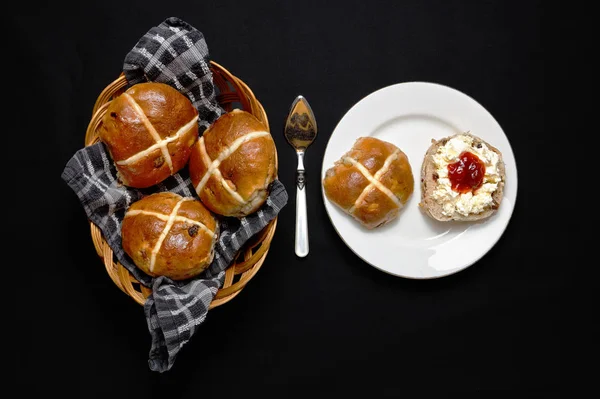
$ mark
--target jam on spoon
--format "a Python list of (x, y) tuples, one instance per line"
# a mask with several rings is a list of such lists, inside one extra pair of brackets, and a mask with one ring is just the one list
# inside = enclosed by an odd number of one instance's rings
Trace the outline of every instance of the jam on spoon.
[(448, 176), (453, 190), (462, 194), (475, 191), (482, 185), (485, 173), (485, 166), (478, 156), (468, 151), (464, 151), (460, 155), (457, 161), (448, 165)]

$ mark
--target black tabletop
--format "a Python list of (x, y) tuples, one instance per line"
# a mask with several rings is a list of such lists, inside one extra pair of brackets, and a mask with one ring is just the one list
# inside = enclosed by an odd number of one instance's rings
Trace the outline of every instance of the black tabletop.
[[(34, 174), (35, 191), (22, 203), (44, 218), (43, 232), (32, 218), (24, 232), (35, 239), (25, 240), (28, 277), (18, 302), (23, 305), (17, 315), (19, 353), (14, 364), (23, 377), (21, 393), (54, 393), (84, 397), (146, 398), (259, 397), (447, 397), (452, 396), (489, 397), (498, 392), (506, 397), (558, 396), (561, 384), (560, 341), (557, 328), (561, 320), (559, 301), (566, 283), (561, 271), (531, 260), (530, 252), (543, 252), (543, 242), (534, 237), (544, 216), (532, 210), (542, 189), (540, 161), (533, 148), (544, 136), (545, 19), (541, 2), (364, 1), (307, 1), (187, 2), (137, 1), (45, 7), (10, 17), (10, 35), (23, 55), (19, 62), (28, 74), (14, 78), (30, 86), (17, 92), (20, 132), (4, 133), (24, 137), (35, 150), (35, 157), (13, 152), (8, 159), (21, 164), (25, 172)], [(123, 57), (146, 31), (172, 15), (181, 18), (204, 33), (212, 59), (246, 82), (265, 108), (279, 155), (279, 175), (291, 198), (281, 213), (272, 244), (262, 268), (234, 300), (211, 311), (169, 372), (155, 373), (148, 368), (150, 338), (142, 307), (114, 286), (94, 248), (86, 215), (73, 191), (59, 178), (66, 163), (82, 145), (97, 95), (122, 72)], [(512, 219), (496, 245), (474, 265), (453, 275), (433, 280), (404, 279), (379, 271), (356, 256), (335, 231), (325, 210), (320, 184), (322, 160), (329, 137), (344, 114), (360, 99), (380, 88), (407, 81), (435, 82), (452, 87), (476, 99), (498, 120), (510, 142), (518, 165), (519, 187)], [(320, 132), (305, 157), (311, 254), (299, 259), (294, 252), (296, 157), (281, 131), (292, 100), (301, 93), (310, 101)], [(31, 100), (40, 104), (33, 115)]]

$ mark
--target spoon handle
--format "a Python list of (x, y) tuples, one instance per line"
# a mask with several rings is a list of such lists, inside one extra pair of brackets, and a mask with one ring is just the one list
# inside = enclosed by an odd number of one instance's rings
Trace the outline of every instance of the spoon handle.
[(299, 151), (298, 154), (298, 165), (296, 179), (297, 186), (296, 189), (296, 214), (295, 237), (295, 252), (297, 256), (302, 257), (307, 256), (309, 251), (308, 230), (306, 192), (303, 159), (304, 153)]

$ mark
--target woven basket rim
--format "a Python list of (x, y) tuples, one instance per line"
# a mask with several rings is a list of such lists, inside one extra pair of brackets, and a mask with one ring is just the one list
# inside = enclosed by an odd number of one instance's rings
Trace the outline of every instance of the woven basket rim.
[[(240, 251), (237, 257), (226, 270), (224, 284), (217, 292), (209, 307), (211, 309), (226, 303), (236, 297), (250, 280), (254, 277), (265, 261), (277, 224), (278, 215), (265, 228), (265, 229), (251, 240), (248, 246)], [(138, 282), (124, 266), (114, 259), (113, 252), (104, 238), (100, 228), (91, 221), (89, 221), (92, 240), (98, 256), (102, 259), (106, 270), (116, 286), (142, 306), (151, 290)], [(249, 107), (247, 111), (251, 113), (264, 123), (270, 132), (267, 115), (263, 107), (247, 84), (216, 62), (210, 60), (211, 70), (215, 80), (223, 81), (233, 87), (233, 92), (226, 90), (223, 95), (223, 88), (219, 87), (222, 96), (231, 99), (237, 94), (238, 102)], [(110, 101), (129, 85), (122, 72), (118, 77), (101, 91), (92, 109), (92, 115), (86, 131), (85, 144), (87, 146), (97, 143), (99, 139), (96, 133), (102, 118)], [(276, 169), (277, 167), (277, 149), (276, 154)]]

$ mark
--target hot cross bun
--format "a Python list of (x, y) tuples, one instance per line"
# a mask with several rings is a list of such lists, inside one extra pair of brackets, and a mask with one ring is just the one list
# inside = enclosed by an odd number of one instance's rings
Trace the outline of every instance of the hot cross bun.
[(183, 197), (173, 192), (162, 192), (149, 195), (134, 203), (128, 208), (122, 223), (122, 246), (124, 250), (138, 267), (150, 276), (166, 276), (175, 280), (183, 280), (196, 276), (208, 267), (213, 260), (215, 243), (218, 236), (218, 226), (215, 217), (195, 198)]
[(241, 217), (255, 212), (266, 200), (270, 183), (276, 178), (277, 169), (275, 144), (270, 133), (265, 125), (250, 113), (236, 109), (221, 116), (206, 130), (194, 146), (189, 162), (190, 177), (197, 193), (204, 205), (215, 213), (226, 216)]
[(362, 137), (356, 140), (351, 150), (342, 156), (326, 173), (323, 183), (324, 191), (328, 199), (367, 228), (372, 229), (387, 223), (397, 217), (400, 210), (408, 200), (414, 189), (414, 180), (410, 163), (406, 155), (394, 144), (372, 137)]
[(198, 112), (189, 99), (174, 88), (164, 83), (147, 82), (134, 85), (126, 91), (110, 102), (102, 121), (99, 131), (100, 140), (105, 144), (115, 164), (120, 181), (125, 185), (137, 188), (145, 188), (157, 184), (182, 169), (188, 161), (192, 146), (198, 139)]

